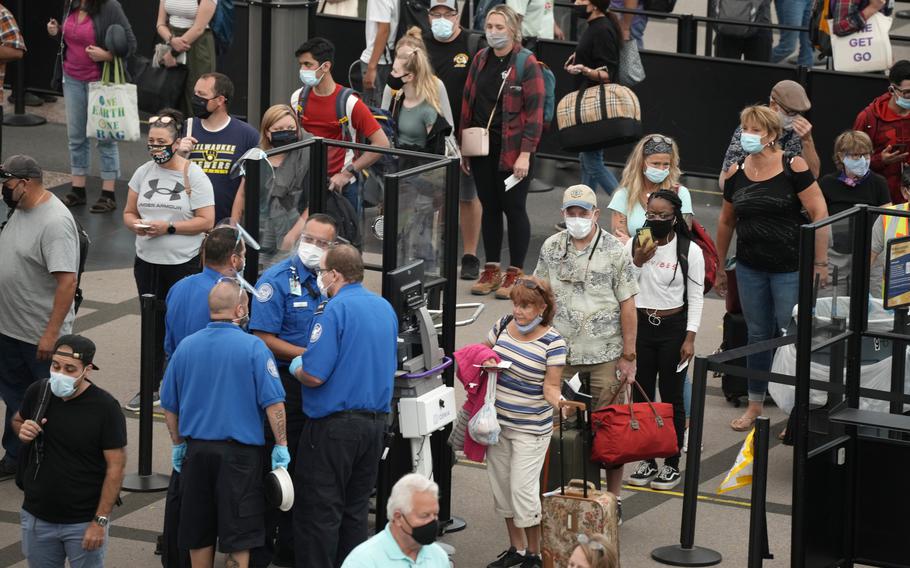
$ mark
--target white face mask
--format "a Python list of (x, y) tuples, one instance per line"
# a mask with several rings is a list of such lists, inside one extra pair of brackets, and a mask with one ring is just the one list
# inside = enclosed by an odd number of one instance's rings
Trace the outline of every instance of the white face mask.
[(591, 232), (594, 222), (592, 218), (576, 217), (565, 217), (565, 221), (568, 232), (571, 237), (577, 239), (582, 239), (588, 236)]
[(52, 393), (60, 398), (66, 398), (72, 396), (77, 390), (76, 384), (83, 376), (73, 377), (62, 373), (51, 371), (49, 382)]
[(320, 272), (317, 276), (317, 285), (322, 296), (329, 297), (328, 289), (335, 283), (334, 279), (330, 284), (326, 284), (323, 277), (326, 272)]
[(308, 268), (312, 270), (318, 267), (324, 253), (323, 249), (311, 243), (300, 242), (298, 249), (298, 256), (303, 264)]

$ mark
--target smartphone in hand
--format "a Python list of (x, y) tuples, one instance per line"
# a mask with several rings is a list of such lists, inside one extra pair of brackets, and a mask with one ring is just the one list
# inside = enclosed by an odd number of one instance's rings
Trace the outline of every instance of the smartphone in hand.
[(638, 245), (642, 247), (646, 247), (652, 245), (654, 242), (652, 234), (650, 227), (643, 227), (637, 230)]

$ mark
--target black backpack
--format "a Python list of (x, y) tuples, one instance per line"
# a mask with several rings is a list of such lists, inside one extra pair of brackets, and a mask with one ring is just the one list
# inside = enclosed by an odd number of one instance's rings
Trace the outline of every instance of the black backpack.
[[(727, 20), (733, 20), (751, 23), (758, 22), (763, 15), (763, 6), (767, 0), (717, 0), (717, 18)], [(743, 38), (751, 37), (758, 32), (760, 28), (731, 24), (717, 24), (716, 29), (718, 34), (730, 37)]]
[(352, 245), (359, 249), (362, 249), (362, 233), (359, 218), (354, 208), (351, 204), (341, 193), (333, 191), (328, 191), (326, 198), (326, 208), (325, 213), (333, 218), (337, 222), (338, 236), (346, 240)]

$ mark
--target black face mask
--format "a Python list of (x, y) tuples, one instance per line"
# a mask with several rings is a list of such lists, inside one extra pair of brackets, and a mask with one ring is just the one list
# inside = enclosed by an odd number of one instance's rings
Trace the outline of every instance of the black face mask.
[(282, 131), (278, 131), (270, 133), (271, 145), (276, 148), (299, 141), (299, 138), (297, 132), (293, 130), (286, 130)]
[(396, 91), (402, 89), (404, 85), (403, 77), (395, 77), (390, 74), (387, 80), (387, 84), (389, 88)]
[(590, 15), (587, 9), (587, 5), (574, 5), (573, 10), (575, 17), (586, 20)]
[(434, 519), (421, 526), (411, 526), (410, 524), (404, 516), (402, 517), (411, 529), (411, 537), (419, 544), (423, 546), (428, 546), (436, 541), (439, 531), (439, 524), (438, 519)]
[(154, 162), (160, 165), (165, 164), (171, 160), (175, 154), (175, 153), (172, 147), (168, 145), (164, 146), (150, 144), (147, 146), (150, 156)]
[(673, 229), (674, 219), (669, 219), (667, 220), (648, 220), (645, 225), (652, 229), (651, 230), (653, 237), (658, 240), (661, 240), (667, 237)]
[(10, 210), (14, 210), (18, 204), (18, 200), (13, 199), (14, 188), (11, 188), (3, 184), (2, 189), (2, 198), (4, 202)]
[(193, 114), (196, 118), (202, 119), (206, 119), (211, 116), (212, 112), (207, 109), (207, 107), (209, 100), (203, 98), (194, 94), (191, 101)]

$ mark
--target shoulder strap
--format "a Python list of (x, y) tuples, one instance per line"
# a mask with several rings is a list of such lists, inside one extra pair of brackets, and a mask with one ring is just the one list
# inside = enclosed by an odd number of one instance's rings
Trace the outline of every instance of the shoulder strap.
[(392, 102), (392, 108), (391, 115), (393, 119), (397, 121), (401, 108), (401, 102), (404, 98), (404, 93), (403, 89), (399, 89), (401, 90), (396, 91)]
[(312, 88), (308, 86), (303, 86), (298, 93), (297, 109), (297, 113), (300, 121), (302, 121), (308, 99), (311, 89)]
[(532, 55), (531, 51), (525, 48), (521, 48), (517, 54), (515, 60), (516, 76), (516, 80), (519, 84), (522, 83), (523, 79), (524, 70), (526, 66), (528, 58)]
[(49, 379), (45, 378), (40, 380), (39, 395), (32, 420), (39, 423), (43, 419), (50, 401), (50, 384)]
[(785, 151), (782, 156), (782, 163), (783, 171), (788, 179), (792, 178), (794, 173), (791, 166), (791, 162), (793, 158), (792, 156), (788, 157)]
[(515, 318), (510, 314), (503, 317), (500, 321), (500, 325), (499, 329), (496, 334), (497, 341), (501, 335), (505, 330), (509, 323)]
[(336, 99), (336, 116), (343, 131), (343, 136), (346, 135), (349, 141), (354, 141), (354, 131), (352, 119), (353, 109), (357, 101), (353, 98), (354, 92), (351, 88), (345, 86), (339, 93)]
[(688, 269), (689, 267), (688, 256), (691, 245), (691, 240), (682, 236), (677, 233), (676, 237), (679, 241), (677, 244), (677, 258), (681, 270), (684, 283), (684, 291), (683, 298), (684, 306), (686, 306), (688, 302), (688, 298), (687, 294), (688, 290)]

